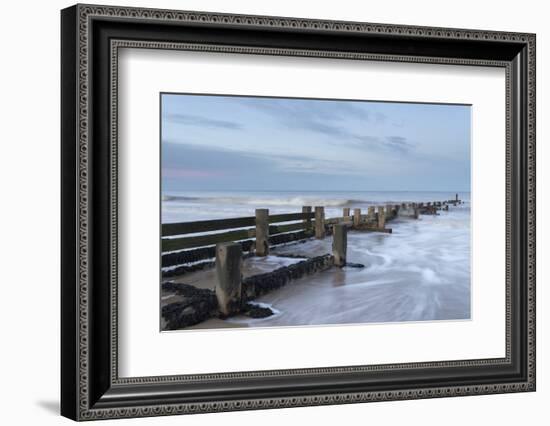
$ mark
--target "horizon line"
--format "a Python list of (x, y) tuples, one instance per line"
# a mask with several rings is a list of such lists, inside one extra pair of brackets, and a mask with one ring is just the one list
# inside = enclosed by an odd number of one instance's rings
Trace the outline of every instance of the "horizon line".
[(302, 189), (297, 190), (279, 189), (234, 189), (230, 190), (208, 189), (189, 189), (187, 190), (165, 190), (168, 191), (193, 192), (297, 192), (295, 193), (304, 192), (343, 192), (341, 193), (350, 192), (444, 192), (454, 193), (458, 192), (469, 193), (472, 191), (470, 190), (459, 190), (455, 189), (451, 190), (435, 190), (431, 189), (413, 190), (397, 190), (393, 189), (389, 190), (355, 190), (351, 189), (339, 190), (341, 189), (333, 190), (324, 190)]

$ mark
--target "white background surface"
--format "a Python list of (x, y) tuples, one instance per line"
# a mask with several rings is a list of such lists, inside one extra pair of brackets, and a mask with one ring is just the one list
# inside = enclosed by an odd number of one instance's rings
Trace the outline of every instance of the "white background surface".
[[(505, 71), (501, 68), (348, 61), (309, 58), (230, 55), (215, 53), (124, 49), (119, 58), (119, 189), (122, 196), (119, 205), (119, 374), (124, 377), (209, 373), (232, 371), (261, 370), (464, 359), (497, 358), (505, 356), (505, 137)], [(160, 266), (158, 261), (159, 243), (159, 92), (202, 93), (406, 101), (472, 104), (472, 222), (474, 227), (472, 246), (472, 320), (278, 328), (188, 331), (158, 333), (159, 290), (156, 285)], [(208, 348), (213, 342), (220, 347), (233, 348), (220, 357), (217, 350), (188, 350), (188, 348)], [(495, 165), (491, 173), (484, 173), (488, 164)], [(492, 251), (489, 259), (482, 255)]]
[[(58, 417), (59, 367), (59, 9), (72, 3), (52, 0), (48, 2), (28, 1), (2, 4), (2, 62), (0, 83), (1, 127), (0, 183), (2, 190), (2, 208), (0, 212), (1, 270), (0, 321), (3, 339), (0, 353), (0, 386), (3, 424), (69, 424), (68, 420)], [(549, 215), (548, 186), (550, 182), (549, 168), (544, 166), (550, 159), (550, 152), (547, 143), (549, 126), (545, 122), (550, 112), (547, 77), (550, 73), (550, 34), (544, 2), (534, 0), (516, 1), (464, 1), (449, 3), (430, 1), (355, 2), (343, 0), (336, 2), (278, 0), (261, 2), (239, 0), (139, 1), (105, 1), (110, 4), (204, 10), (393, 23), (536, 32), (537, 37), (538, 181), (538, 228), (537, 232), (538, 274), (538, 391), (534, 393), (307, 408), (163, 418), (108, 421), (101, 424), (136, 424), (237, 425), (275, 425), (313, 422), (324, 425), (348, 422), (393, 425), (471, 425), (485, 422), (502, 425), (532, 424), (543, 425), (548, 423), (548, 402), (550, 398), (550, 360), (548, 348), (550, 329), (550, 295), (546, 287), (549, 277), (550, 236), (548, 222), (543, 219)]]

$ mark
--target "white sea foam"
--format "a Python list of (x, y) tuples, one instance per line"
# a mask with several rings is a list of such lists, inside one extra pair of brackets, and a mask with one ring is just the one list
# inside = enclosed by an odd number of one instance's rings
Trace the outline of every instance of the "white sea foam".
[(271, 321), (278, 317), (282, 314), (282, 311), (275, 308), (272, 304), (253, 301), (249, 304), (263, 308), (269, 308), (273, 313), (271, 316), (263, 318), (250, 318), (243, 315), (239, 315), (234, 317), (229, 318), (227, 321), (239, 324), (244, 324), (256, 326), (261, 326), (261, 324), (271, 320)]
[[(247, 216), (253, 216), (256, 208), (269, 208), (272, 213), (279, 213), (300, 212), (302, 206), (325, 206), (327, 215), (341, 215), (342, 207), (359, 208), (365, 209), (369, 206), (380, 204), (422, 201), (439, 201), (454, 198), (454, 194), (438, 192), (379, 192), (375, 191), (363, 192), (329, 191), (310, 191), (296, 192), (163, 192), (162, 199), (162, 223), (191, 221), (201, 219), (208, 219)], [(460, 194), (461, 198), (469, 200), (469, 194)]]

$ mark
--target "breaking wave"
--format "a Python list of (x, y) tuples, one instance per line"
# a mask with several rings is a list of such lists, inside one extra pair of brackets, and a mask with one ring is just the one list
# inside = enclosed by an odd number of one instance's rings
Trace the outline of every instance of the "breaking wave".
[(196, 201), (200, 200), (200, 197), (176, 196), (178, 195), (162, 195), (162, 200), (163, 202), (174, 201)]
[(223, 197), (196, 197), (173, 195), (162, 195), (162, 202), (187, 202), (215, 204), (240, 205), (267, 206), (285, 206), (300, 207), (306, 205), (321, 205), (329, 207), (342, 207), (359, 205), (364, 204), (373, 204), (375, 201), (356, 199), (332, 198), (306, 197), (301, 196), (284, 198), (274, 198), (268, 197), (264, 198), (256, 197), (237, 196)]
[[(303, 206), (324, 206), (326, 216), (330, 217), (341, 214), (344, 207), (365, 209), (371, 206), (416, 201), (433, 201), (454, 198), (454, 194), (446, 192), (422, 192), (396, 191), (392, 192), (376, 191), (272, 191), (256, 192), (252, 191), (218, 192), (179, 192), (164, 192), (162, 196), (162, 222), (165, 223), (252, 216), (257, 208), (267, 208), (272, 213), (276, 214), (300, 212)], [(462, 199), (469, 200), (469, 193), (460, 194)]]

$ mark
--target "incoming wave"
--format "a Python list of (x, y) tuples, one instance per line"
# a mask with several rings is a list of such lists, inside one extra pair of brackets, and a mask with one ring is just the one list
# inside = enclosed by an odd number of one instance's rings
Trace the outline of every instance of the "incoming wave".
[(162, 201), (197, 201), (201, 199), (200, 197), (176, 196), (178, 195), (163, 195), (162, 197)]
[(238, 205), (252, 205), (256, 206), (260, 205), (265, 206), (295, 206), (300, 207), (306, 205), (322, 205), (328, 207), (339, 207), (352, 206), (360, 204), (370, 204), (375, 203), (367, 200), (334, 198), (302, 197), (276, 198), (265, 198), (236, 196), (224, 197), (194, 197), (170, 195), (163, 195), (162, 201), (168, 202), (172, 201), (179, 202), (196, 202), (217, 204)]

